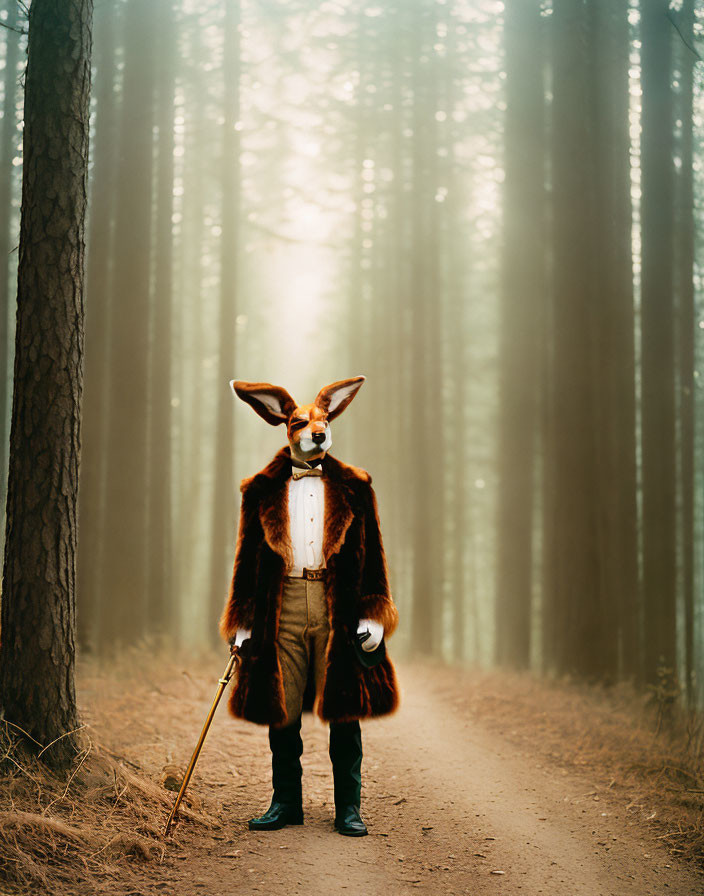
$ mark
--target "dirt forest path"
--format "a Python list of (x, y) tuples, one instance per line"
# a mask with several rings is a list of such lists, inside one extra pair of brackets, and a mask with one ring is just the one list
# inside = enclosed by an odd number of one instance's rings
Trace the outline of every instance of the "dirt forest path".
[[(452, 675), (432, 675), (423, 667), (399, 666), (403, 703), (395, 716), (364, 723), (363, 814), (371, 834), (364, 838), (344, 838), (333, 831), (332, 777), (327, 751), (327, 727), (310, 716), (304, 717), (304, 825), (267, 833), (248, 831), (246, 819), (267, 809), (270, 796), (270, 765), (266, 729), (235, 721), (220, 707), (192, 783), (192, 791), (221, 825), (211, 832), (185, 821), (177, 826), (161, 863), (136, 868), (137, 877), (128, 893), (137, 894), (301, 894), (323, 896), (346, 892), (384, 896), (412, 893), (572, 896), (702, 896), (704, 877), (693, 865), (678, 861), (606, 791), (597, 795), (588, 777), (557, 769), (532, 751), (521, 751), (470, 715), (461, 685), (452, 686)], [(181, 681), (156, 682), (150, 691), (98, 696), (92, 725), (110, 728), (110, 744), (156, 777), (165, 759), (184, 765), (208, 709), (217, 674), (207, 681), (184, 671)], [(129, 705), (133, 723), (115, 727)]]

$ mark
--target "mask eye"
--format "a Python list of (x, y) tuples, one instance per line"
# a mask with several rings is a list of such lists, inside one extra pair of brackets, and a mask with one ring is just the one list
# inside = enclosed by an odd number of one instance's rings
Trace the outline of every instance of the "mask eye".
[(302, 419), (294, 420), (290, 423), (291, 430), (295, 430), (300, 429), (306, 426), (309, 421)]

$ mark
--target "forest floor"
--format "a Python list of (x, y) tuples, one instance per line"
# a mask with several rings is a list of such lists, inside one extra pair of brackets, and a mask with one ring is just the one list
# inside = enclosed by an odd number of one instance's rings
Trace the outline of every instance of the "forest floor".
[[(222, 700), (189, 789), (192, 810), (162, 843), (160, 833), (175, 795), (159, 788), (165, 773), (186, 767), (227, 658), (225, 653), (175, 659), (131, 652), (106, 669), (89, 660), (79, 665), (79, 703), (90, 737), (111, 751), (130, 777), (122, 787), (117, 772), (109, 806), (101, 812), (138, 832), (115, 852), (116, 836), (85, 858), (79, 837), (64, 839), (58, 821), (51, 832), (54, 854), (42, 853), (49, 872), (43, 888), (25, 882), (26, 892), (53, 892), (51, 868), (61, 869), (62, 894), (128, 896), (261, 893), (324, 896), (345, 892), (376, 896), (412, 893), (520, 896), (647, 896), (704, 894), (701, 782), (678, 741), (654, 733), (652, 716), (632, 693), (540, 682), (525, 676), (452, 669), (430, 663), (398, 664), (403, 704), (394, 716), (363, 723), (364, 754), (362, 811), (371, 835), (346, 839), (333, 831), (332, 777), (327, 751), (327, 727), (311, 716), (304, 717), (304, 825), (267, 833), (248, 831), (247, 819), (266, 810), (270, 797), (270, 762), (266, 729), (231, 719)], [(52, 813), (77, 832), (88, 812), (87, 798), (70, 800), (63, 787)], [(147, 821), (142, 810), (129, 822), (127, 783), (137, 777), (147, 781), (139, 792), (155, 794)], [(85, 866), (72, 885), (67, 862)], [(13, 810), (27, 809), (15, 794)], [(25, 892), (8, 880), (8, 892)], [(103, 855), (113, 857), (103, 868), (98, 862)], [(0, 861), (0, 894), (5, 892)]]

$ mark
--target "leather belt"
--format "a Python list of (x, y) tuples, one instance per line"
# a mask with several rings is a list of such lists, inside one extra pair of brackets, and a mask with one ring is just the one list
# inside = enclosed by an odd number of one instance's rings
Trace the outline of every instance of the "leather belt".
[(309, 580), (320, 580), (324, 579), (326, 571), (327, 570), (323, 567), (315, 569), (303, 568), (302, 578)]

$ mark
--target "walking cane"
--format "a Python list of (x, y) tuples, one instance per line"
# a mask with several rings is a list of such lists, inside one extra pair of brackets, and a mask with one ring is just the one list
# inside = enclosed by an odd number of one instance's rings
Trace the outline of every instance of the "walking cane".
[(231, 650), (231, 655), (223, 675), (219, 680), (219, 685), (212, 705), (191, 758), (182, 782), (175, 802), (168, 819), (163, 836), (168, 835), (190, 780), (217, 707), (223, 693), (232, 676), (235, 666), (240, 659), (237, 648), (233, 646)]

